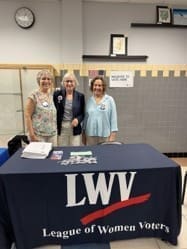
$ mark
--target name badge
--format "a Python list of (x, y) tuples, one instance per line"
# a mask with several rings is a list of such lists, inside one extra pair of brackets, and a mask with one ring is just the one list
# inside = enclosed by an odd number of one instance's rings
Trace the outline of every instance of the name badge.
[(100, 106), (100, 110), (105, 110), (106, 108), (105, 104), (101, 104)]
[(44, 101), (46, 102), (43, 102), (42, 104), (44, 107), (48, 107), (48, 102)]

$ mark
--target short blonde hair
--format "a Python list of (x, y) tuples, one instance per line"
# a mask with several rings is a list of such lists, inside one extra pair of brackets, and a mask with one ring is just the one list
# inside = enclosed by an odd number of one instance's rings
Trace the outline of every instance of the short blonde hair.
[(43, 70), (42, 70), (38, 72), (36, 77), (38, 85), (39, 83), (40, 85), (40, 79), (45, 75), (47, 75), (50, 79), (51, 77), (52, 82), (54, 80), (53, 76), (51, 72), (45, 69)]
[(75, 87), (79, 85), (79, 83), (75, 75), (73, 75), (75, 74), (71, 72), (67, 72), (63, 77), (62, 82), (64, 85), (64, 81), (65, 82), (67, 78), (72, 78), (73, 79), (75, 83)]

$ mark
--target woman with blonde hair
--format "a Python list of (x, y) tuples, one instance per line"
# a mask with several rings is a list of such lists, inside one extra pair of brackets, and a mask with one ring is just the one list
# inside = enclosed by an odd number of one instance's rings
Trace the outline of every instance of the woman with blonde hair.
[(47, 70), (42, 70), (38, 72), (36, 79), (38, 84), (38, 88), (29, 95), (26, 103), (25, 114), (26, 125), (27, 127), (29, 139), (30, 141), (34, 141), (51, 142), (55, 147), (57, 143), (56, 140), (56, 132), (57, 134), (56, 127), (56, 109), (53, 102), (53, 75)]
[(82, 126), (81, 124), (84, 118), (85, 99), (84, 95), (76, 90), (76, 86), (78, 85), (78, 81), (73, 73), (66, 73), (63, 78), (62, 82), (62, 86), (60, 90), (56, 90), (53, 97), (54, 101), (57, 111), (57, 128), (58, 136), (57, 140), (58, 142), (58, 146), (81, 146), (81, 140)]

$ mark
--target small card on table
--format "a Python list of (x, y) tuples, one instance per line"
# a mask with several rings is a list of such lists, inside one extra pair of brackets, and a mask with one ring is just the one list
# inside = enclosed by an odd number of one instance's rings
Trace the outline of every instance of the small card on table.
[(52, 153), (50, 157), (51, 160), (61, 160), (63, 156), (63, 151), (61, 150), (55, 150), (53, 151), (52, 152)]

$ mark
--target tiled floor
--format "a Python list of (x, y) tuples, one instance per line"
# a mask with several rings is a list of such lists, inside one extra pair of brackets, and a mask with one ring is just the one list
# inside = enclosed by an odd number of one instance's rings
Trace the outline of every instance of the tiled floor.
[[(184, 203), (182, 207), (182, 225), (180, 234), (178, 238), (178, 245), (174, 246), (169, 243), (163, 242), (162, 240), (153, 238), (144, 238), (128, 240), (119, 241), (111, 242), (110, 245), (110, 249), (173, 249), (187, 249), (187, 191), (186, 193)], [(173, 160), (177, 161), (178, 164), (182, 166), (183, 164), (182, 171), (182, 175), (184, 175), (184, 171), (187, 170), (187, 158), (176, 158)], [(80, 244), (79, 246), (73, 246), (67, 247), (64, 249), (81, 249), (81, 248)], [(60, 249), (60, 246), (49, 246), (44, 248), (47, 249)], [(41, 248), (36, 248), (39, 249), (43, 249), (44, 247), (39, 247)], [(88, 247), (87, 247), (86, 249), (93, 249)], [(82, 249), (85, 249), (85, 247), (82, 247)], [(98, 249), (96, 246), (95, 249)], [(102, 249), (102, 248), (98, 248), (100, 249)]]

